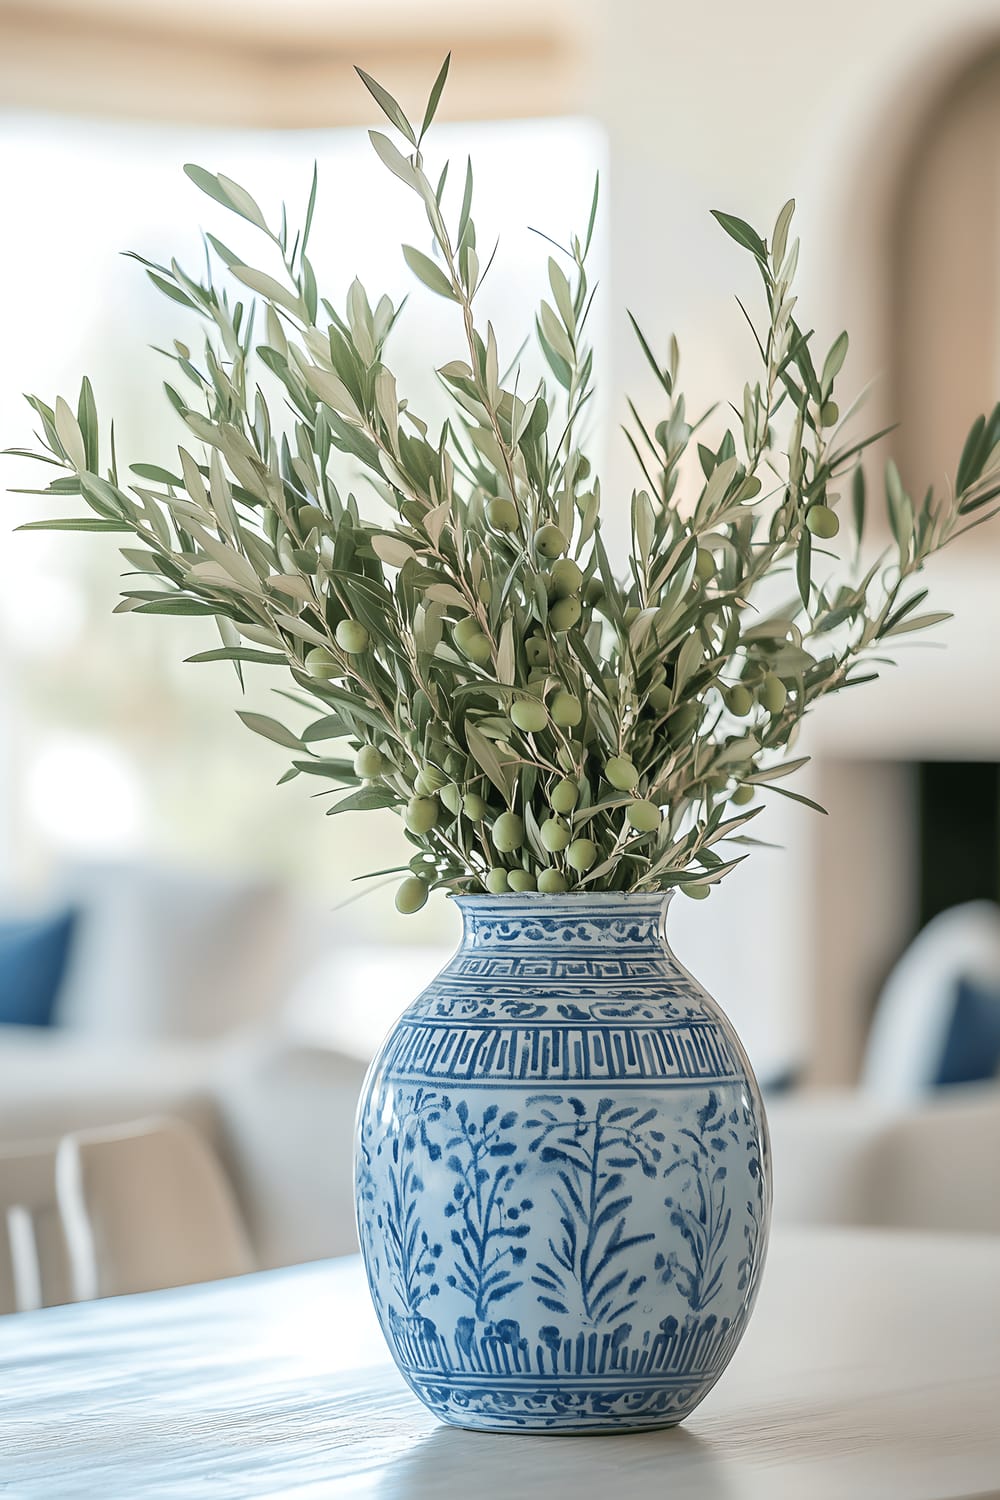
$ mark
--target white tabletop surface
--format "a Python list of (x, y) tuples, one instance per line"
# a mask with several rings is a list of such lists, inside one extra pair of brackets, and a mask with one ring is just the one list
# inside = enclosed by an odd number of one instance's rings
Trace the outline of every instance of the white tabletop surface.
[(852, 1500), (1000, 1496), (1000, 1240), (843, 1231), (805, 1231), (776, 1238), (754, 1321), (727, 1374), (689, 1421), (673, 1431), (616, 1437), (517, 1437), (477, 1434), (441, 1427), (410, 1395), (388, 1361), (355, 1260), (325, 1263), (228, 1282), (0, 1318), (0, 1496), (5, 1500), (172, 1497), (242, 1500), (263, 1496), (505, 1500), (629, 1500), (633, 1497), (712, 1500)]

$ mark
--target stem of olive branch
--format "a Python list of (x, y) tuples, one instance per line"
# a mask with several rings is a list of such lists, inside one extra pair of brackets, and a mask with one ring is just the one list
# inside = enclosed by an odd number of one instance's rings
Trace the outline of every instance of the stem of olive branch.
[(396, 883), (396, 876), (394, 875), (376, 883), (368, 885), (329, 908), (329, 912), (338, 912), (378, 890)]

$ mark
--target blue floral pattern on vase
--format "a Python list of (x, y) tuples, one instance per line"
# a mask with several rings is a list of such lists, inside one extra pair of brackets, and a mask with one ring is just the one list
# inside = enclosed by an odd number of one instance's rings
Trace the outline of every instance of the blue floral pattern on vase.
[(466, 931), (456, 955), (391, 1030), (367, 1077), (357, 1123), (357, 1201), (360, 1240), (373, 1300), (392, 1355), (411, 1388), (439, 1418), (465, 1427), (515, 1431), (637, 1430), (676, 1424), (689, 1414), (724, 1370), (749, 1320), (763, 1265), (771, 1205), (767, 1137), (759, 1091), (739, 1042), (720, 1009), (674, 958), (664, 939), (664, 895), (458, 897)]

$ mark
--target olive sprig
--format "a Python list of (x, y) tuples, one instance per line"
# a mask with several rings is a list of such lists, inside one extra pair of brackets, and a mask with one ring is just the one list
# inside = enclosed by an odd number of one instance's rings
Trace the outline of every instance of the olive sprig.
[[(749, 321), (762, 372), (743, 391), (728, 429), (716, 408), (688, 420), (675, 338), (662, 364), (634, 318), (633, 328), (656, 379), (661, 414), (647, 422), (631, 402), (629, 439), (644, 484), (630, 497), (630, 549), (623, 575), (601, 534), (602, 487), (585, 451), (585, 416), (594, 391), (589, 264), (598, 204), (596, 187), (585, 235), (552, 247), (534, 336), (549, 374), (532, 385), (518, 353), (505, 369), (499, 332), (478, 317), (478, 296), (486, 271), (477, 246), (471, 164), (454, 212), (447, 167), (431, 179), (424, 144), (449, 68), (445, 61), (419, 131), (383, 87), (361, 74), (396, 135), (370, 132), (376, 155), (425, 207), (428, 246), (402, 248), (413, 275), (455, 311), (463, 352), (436, 372), (453, 408), (436, 436), (399, 390), (386, 351), (401, 310), (354, 281), (340, 310), (322, 296), (308, 250), (318, 187), (314, 173), (302, 231), (271, 226), (251, 194), (226, 176), (188, 167), (193, 182), (264, 238), (278, 274), (254, 267), (212, 235), (204, 277), (143, 260), (152, 282), (205, 328), (201, 360), (182, 339), (165, 351), (179, 373), (166, 395), (190, 434), (174, 465), (137, 464), (124, 482), (113, 449), (104, 472), (96, 401), (85, 379), (76, 405), (29, 398), (42, 427), (35, 456), (60, 473), (40, 494), (81, 496), (88, 515), (30, 524), (128, 535), (122, 611), (215, 616), (223, 643), (193, 660), (291, 669), (296, 707), (311, 710), (302, 728), (250, 711), (243, 722), (292, 753), (283, 780), (307, 774), (337, 796), (328, 812), (395, 810), (412, 851), (396, 901), (402, 911), (420, 908), (432, 888), (504, 892), (670, 888), (702, 897), (745, 856), (720, 853), (758, 815), (764, 791), (809, 800), (779, 783), (806, 762), (790, 750), (802, 718), (821, 697), (865, 681), (886, 642), (944, 619), (910, 583), (936, 550), (995, 513), (1000, 490), (1000, 408), (974, 423), (957, 469), (955, 494), (912, 502), (891, 462), (885, 470), (885, 505), (894, 548), (856, 578), (869, 508), (861, 456), (873, 438), (851, 439), (834, 390), (849, 349), (843, 333), (820, 360), (813, 336), (796, 321), (794, 203), (782, 208), (768, 242), (734, 215), (715, 214), (721, 226), (753, 259), (764, 287), (764, 323)], [(762, 612), (760, 593), (787, 572), (792, 600)], [(376, 496), (377, 515), (344, 488), (352, 469)]]

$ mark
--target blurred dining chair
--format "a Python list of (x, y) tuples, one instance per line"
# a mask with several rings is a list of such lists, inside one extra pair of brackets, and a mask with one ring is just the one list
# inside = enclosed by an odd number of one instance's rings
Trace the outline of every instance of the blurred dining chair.
[(234, 1195), (215, 1157), (193, 1128), (178, 1119), (148, 1119), (117, 1128), (79, 1131), (64, 1137), (56, 1150), (56, 1190), (70, 1249), (75, 1295), (78, 1300), (152, 1290), (229, 1277), (254, 1269), (248, 1239)]
[(74, 1279), (56, 1190), (55, 1147), (41, 1144), (0, 1150), (0, 1314), (29, 1310), (74, 1300)]

